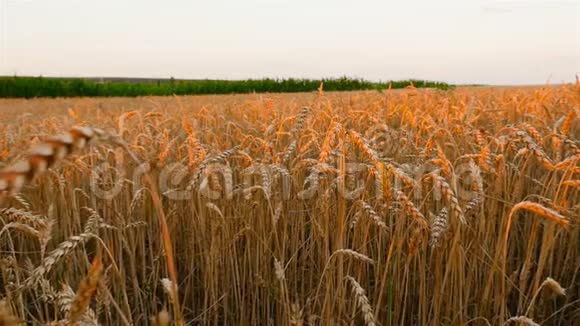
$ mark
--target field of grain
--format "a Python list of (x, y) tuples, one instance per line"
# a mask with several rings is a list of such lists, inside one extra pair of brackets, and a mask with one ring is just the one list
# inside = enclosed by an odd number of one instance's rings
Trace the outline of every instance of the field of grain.
[(25, 322), (36, 325), (456, 325), (571, 325), (580, 318), (580, 83), (551, 87), (505, 88), (460, 88), (450, 91), (407, 89), (403, 91), (209, 96), (0, 100), (0, 326)]

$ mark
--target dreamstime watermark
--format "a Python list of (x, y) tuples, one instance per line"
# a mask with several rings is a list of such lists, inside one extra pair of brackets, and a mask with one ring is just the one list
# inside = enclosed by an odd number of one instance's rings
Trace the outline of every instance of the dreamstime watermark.
[[(242, 198), (249, 201), (254, 195), (255, 190), (260, 190), (267, 199), (274, 198), (285, 200), (311, 200), (327, 191), (335, 191), (336, 195), (348, 200), (359, 200), (367, 190), (378, 199), (385, 196), (385, 179), (392, 193), (411, 187), (414, 198), (421, 199), (426, 194), (432, 195), (435, 200), (442, 200), (441, 181), (450, 182), (457, 198), (463, 200), (470, 200), (476, 197), (481, 187), (479, 179), (470, 164), (462, 164), (455, 167), (454, 181), (449, 181), (445, 178), (432, 178), (433, 175), (440, 176), (440, 170), (431, 164), (413, 165), (407, 164), (404, 171), (398, 168), (395, 173), (386, 169), (379, 169), (370, 174), (371, 165), (364, 163), (347, 163), (343, 173), (329, 173), (308, 167), (305, 178), (299, 182), (291, 174), (289, 170), (282, 166), (257, 165), (241, 170), (234, 170), (228, 164), (214, 163), (204, 169), (198, 182), (194, 184), (191, 170), (187, 165), (177, 162), (168, 164), (154, 173), (149, 163), (143, 163), (132, 170), (131, 178), (127, 178), (127, 172), (121, 163), (102, 162), (93, 168), (90, 181), (90, 189), (97, 198), (111, 200), (121, 193), (125, 187), (130, 186), (134, 194), (144, 187), (143, 180), (144, 175), (156, 176), (157, 187), (164, 198), (177, 201), (190, 200), (195, 193), (209, 200), (225, 199), (230, 200), (237, 199), (236, 194), (242, 194)], [(425, 184), (432, 185), (428, 190), (423, 189)], [(236, 185), (233, 180), (243, 180)], [(429, 183), (425, 182), (426, 177), (431, 179)]]
[[(433, 200), (441, 200), (445, 197), (441, 189), (451, 189), (457, 199), (468, 201), (476, 197), (482, 190), (482, 181), (479, 170), (471, 161), (454, 166), (451, 177), (442, 175), (441, 166), (429, 163), (419, 164), (408, 163), (398, 166), (387, 163), (376, 165), (359, 162), (344, 162), (342, 167), (326, 164), (324, 169), (317, 166), (305, 167), (303, 171), (291, 173), (286, 166), (277, 164), (256, 164), (243, 169), (234, 169), (225, 162), (213, 162), (203, 165), (203, 171), (194, 171), (187, 165), (180, 162), (175, 162), (153, 169), (151, 163), (144, 163), (132, 169), (129, 179), (122, 148), (108, 153), (108, 158), (99, 163), (91, 170), (90, 189), (97, 198), (111, 200), (120, 194), (128, 186), (132, 187), (133, 194), (144, 188), (143, 177), (147, 175), (155, 181), (161, 195), (169, 200), (176, 201), (187, 201), (198, 195), (209, 200), (251, 200), (259, 190), (266, 199), (307, 201), (332, 192), (343, 199), (353, 201), (370, 194), (378, 199), (386, 197), (385, 191), (390, 191), (392, 196), (401, 190), (412, 191), (413, 197), (419, 200), (425, 196), (433, 196)], [(400, 149), (396, 144), (400, 144), (399, 134), (385, 125), (378, 125), (365, 133), (366, 138), (380, 157), (391, 155)], [(340, 165), (341, 160), (337, 160), (336, 165)], [(442, 181), (448, 185), (442, 186)]]

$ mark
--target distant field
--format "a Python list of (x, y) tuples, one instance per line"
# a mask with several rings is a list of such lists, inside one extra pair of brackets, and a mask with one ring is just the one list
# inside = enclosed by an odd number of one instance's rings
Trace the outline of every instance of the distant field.
[(415, 80), (380, 82), (372, 82), (359, 79), (351, 79), (347, 78), (315, 80), (301, 79), (273, 79), (251, 80), (181, 80), (167, 79), (163, 80), (119, 78), (90, 78), (86, 79), (27, 77), (0, 77), (0, 98), (68, 97), (104, 97), (123, 96), (127, 97), (144, 96), (217, 94), (262, 93), (310, 92), (318, 90), (322, 84), (323, 89), (329, 91), (382, 90), (389, 88), (403, 88), (412, 85), (418, 88), (427, 88), (450, 89), (452, 86), (445, 83), (429, 81)]
[(545, 87), (460, 87), (447, 91), (411, 88), (383, 91), (281, 93), (225, 95), (0, 99), (0, 325), (12, 325), (5, 320), (23, 320), (35, 325), (169, 325), (225, 325), (574, 325), (580, 314), (580, 83)]

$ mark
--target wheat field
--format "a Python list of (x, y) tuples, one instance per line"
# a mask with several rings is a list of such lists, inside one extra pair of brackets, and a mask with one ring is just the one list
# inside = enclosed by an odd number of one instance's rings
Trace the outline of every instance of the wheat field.
[(556, 86), (515, 88), (459, 88), (449, 91), (407, 89), (402, 91), (286, 94), (266, 94), (168, 97), (0, 100), (0, 325), (315, 325), (573, 325), (580, 317), (580, 83)]

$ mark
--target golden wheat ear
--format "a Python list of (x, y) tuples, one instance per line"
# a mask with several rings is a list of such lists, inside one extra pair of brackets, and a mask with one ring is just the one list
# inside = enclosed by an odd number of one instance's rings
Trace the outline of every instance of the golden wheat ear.
[(3, 299), (4, 300), (0, 300), (0, 325), (13, 326), (19, 325), (23, 325), (26, 323), (25, 322), (16, 317), (13, 312), (8, 303)]
[(102, 276), (103, 268), (100, 252), (93, 260), (91, 267), (84, 279), (81, 282), (72, 302), (67, 318), (70, 325), (76, 325), (82, 318), (91, 320), (89, 316), (83, 316), (86, 312), (89, 306), (91, 299), (96, 292), (97, 288)]
[(26, 158), (0, 171), (0, 202), (4, 199), (19, 193), (26, 184), (34, 180), (37, 176), (58, 163), (68, 155), (85, 147), (92, 139), (107, 139), (113, 137), (101, 129), (81, 126), (75, 126), (65, 133), (60, 135), (46, 138), (39, 143), (33, 146), (26, 154)]

